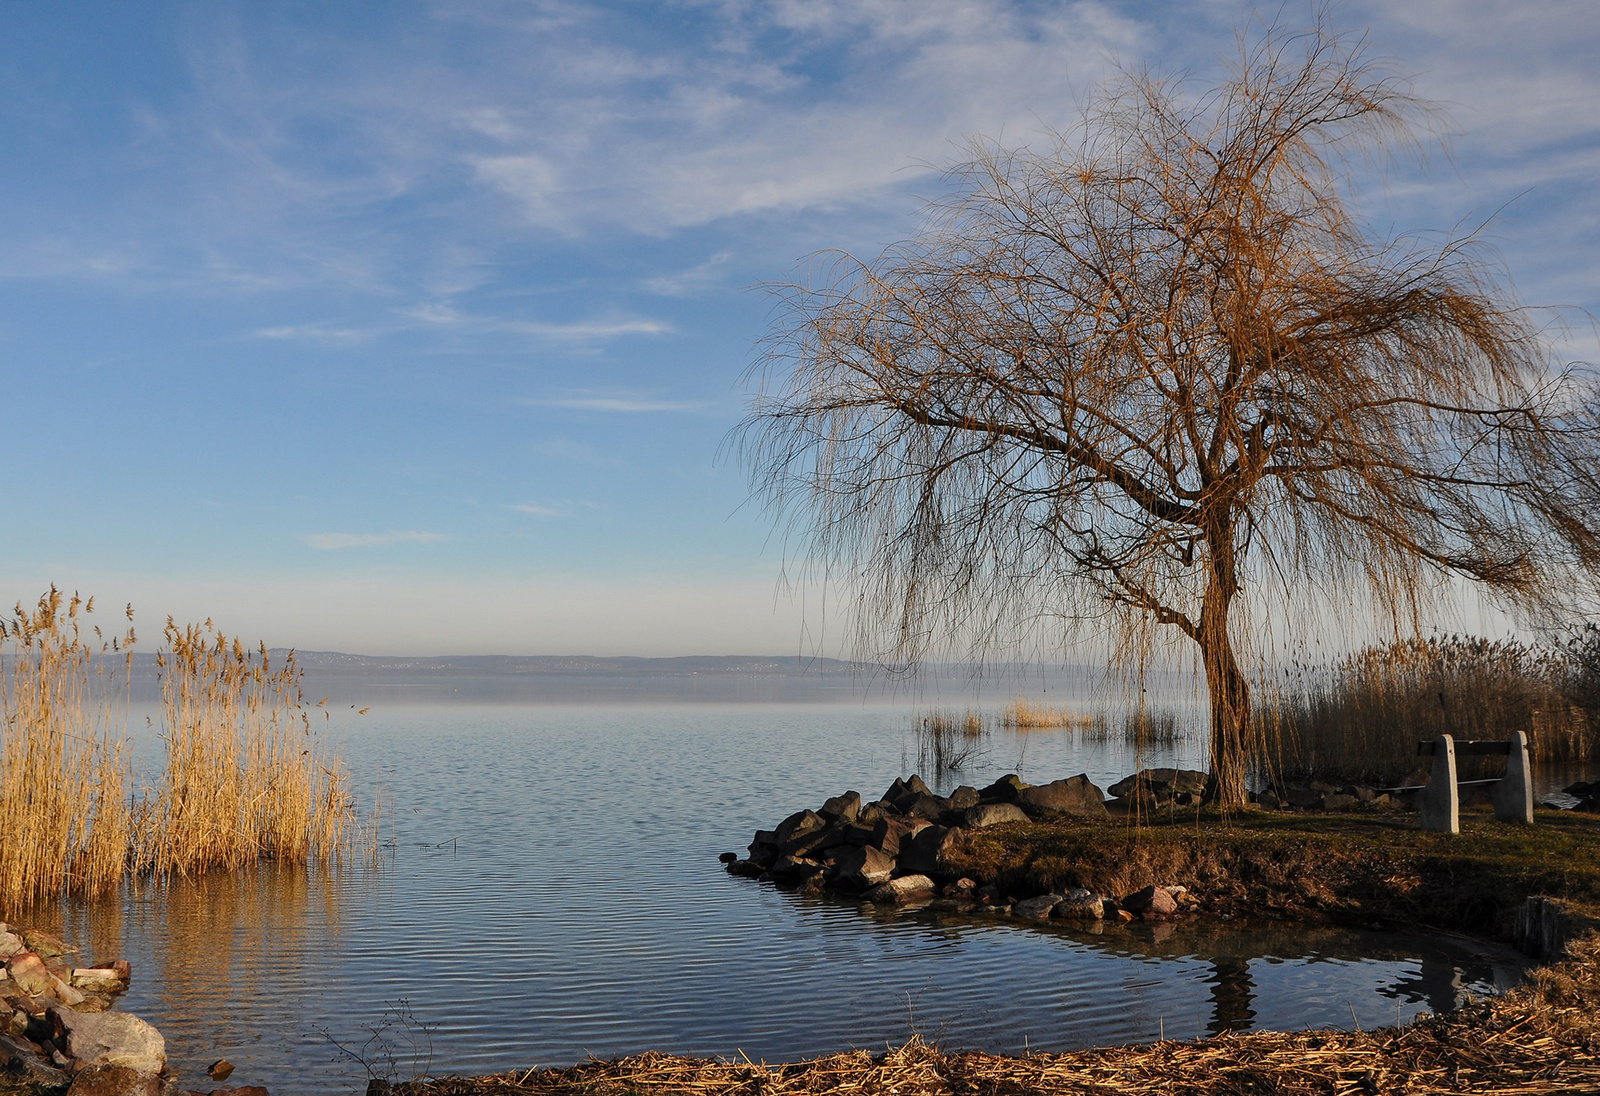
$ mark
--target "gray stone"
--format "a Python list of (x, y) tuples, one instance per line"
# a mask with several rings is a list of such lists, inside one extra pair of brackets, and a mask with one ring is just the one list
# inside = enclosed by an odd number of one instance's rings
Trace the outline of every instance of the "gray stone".
[(898, 856), (902, 845), (918, 832), (928, 827), (930, 823), (923, 819), (911, 819), (900, 817), (884, 818), (874, 826), (872, 840), (868, 843), (892, 858)]
[(931, 794), (921, 794), (905, 802), (902, 809), (907, 817), (924, 819), (932, 822), (936, 821), (951, 808), (951, 800)]
[(1051, 910), (1051, 917), (1058, 919), (1089, 921), (1099, 921), (1104, 915), (1104, 900), (1100, 895), (1082, 890), (1075, 890), (1069, 894)]
[(117, 1065), (96, 1065), (82, 1068), (74, 1077), (66, 1096), (159, 1096), (161, 1085), (160, 1077), (154, 1072), (134, 1069)]
[(781, 846), (796, 837), (824, 827), (827, 823), (821, 816), (810, 810), (802, 810), (784, 819), (774, 830), (774, 843)]
[(1169, 890), (1163, 886), (1152, 885), (1123, 898), (1119, 902), (1120, 908), (1139, 915), (1146, 920), (1159, 920), (1169, 918), (1178, 912), (1178, 906), (1176, 900)]
[(863, 897), (872, 902), (880, 904), (898, 904), (917, 899), (932, 896), (936, 886), (933, 880), (926, 875), (912, 874), (891, 879), (872, 888)]
[(744, 878), (757, 878), (766, 872), (768, 867), (746, 859), (727, 864), (726, 871), (731, 875)]
[(963, 810), (976, 805), (981, 801), (980, 792), (969, 786), (963, 785), (956, 788), (948, 798), (953, 809)]
[(1031, 786), (1021, 781), (1017, 774), (1008, 774), (999, 778), (988, 786), (980, 791), (980, 796), (983, 801), (990, 802), (1014, 802), (1019, 792)]
[(880, 804), (874, 803), (862, 807), (855, 820), (857, 825), (868, 827), (874, 826), (885, 818), (890, 817), (890, 813)]
[(1358, 806), (1360, 801), (1353, 795), (1335, 792), (1323, 796), (1320, 804), (1322, 809), (1328, 811), (1346, 811), (1354, 809)]
[(11, 957), (7, 962), (7, 967), (10, 978), (26, 993), (33, 996), (49, 993), (52, 989), (53, 977), (48, 970), (42, 958), (32, 952), (22, 952)]
[(79, 1013), (65, 1008), (52, 1008), (49, 1013), (65, 1030), (69, 1053), (85, 1065), (114, 1065), (158, 1074), (165, 1066), (166, 1057), (163, 1037), (153, 1026), (131, 1014), (114, 1012), (96, 1013)]
[(824, 864), (807, 859), (784, 856), (779, 858), (768, 870), (773, 877), (782, 881), (791, 882), (804, 879), (823, 870)]
[(19, 936), (8, 931), (0, 930), (0, 959), (8, 958), (27, 950)]
[(821, 807), (820, 814), (850, 823), (856, 823), (862, 803), (860, 795), (854, 791), (848, 791), (841, 795), (830, 798)]
[(906, 874), (924, 874), (936, 879), (949, 878), (954, 874), (949, 860), (963, 845), (963, 829), (934, 825), (921, 829), (907, 842), (902, 840), (899, 861), (900, 870)]
[(1012, 906), (1012, 915), (1025, 919), (1044, 920), (1050, 917), (1055, 906), (1064, 901), (1064, 896), (1059, 894), (1048, 894), (1021, 900)]
[(849, 845), (839, 848), (834, 858), (836, 870), (835, 882), (840, 886), (851, 889), (865, 889), (888, 881), (896, 866), (896, 861), (875, 848)]
[(793, 857), (817, 858), (820, 853), (837, 846), (847, 843), (852, 825), (840, 819), (820, 829), (810, 831), (799, 834), (780, 846), (780, 853)]
[(35, 1044), (0, 1032), (0, 1073), (6, 1074), (6, 1081), (18, 1081), (45, 1091), (64, 1091), (70, 1082), (69, 1076), (51, 1064)]
[(1030, 821), (1029, 816), (1022, 808), (1013, 803), (1002, 802), (981, 804), (963, 812), (963, 823), (966, 828), (975, 829), (982, 829), (1004, 824)]
[(1015, 801), (1018, 806), (1031, 812), (1066, 814), (1093, 817), (1105, 817), (1107, 813), (1104, 793), (1089, 780), (1085, 773), (1068, 778), (1056, 780), (1044, 785), (1023, 789), (1018, 792)]
[(1207, 776), (1204, 772), (1171, 768), (1142, 769), (1111, 786), (1107, 791), (1114, 797), (1133, 798), (1140, 792), (1148, 792), (1160, 803), (1164, 803), (1179, 793), (1199, 795), (1204, 793), (1207, 783)]

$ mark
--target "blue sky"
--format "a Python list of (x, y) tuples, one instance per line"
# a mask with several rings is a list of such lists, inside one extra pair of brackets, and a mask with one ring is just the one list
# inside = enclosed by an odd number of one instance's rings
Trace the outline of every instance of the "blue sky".
[[(977, 133), (1020, 144), (1070, 119), (1114, 59), (1213, 78), (1245, 9), (1225, 2), (557, 2), (117, 3), (0, 6), (0, 353), (9, 459), (1, 479), (0, 598), (30, 600), (49, 582), (135, 605), (148, 636), (168, 612), (283, 645), (380, 653), (781, 653), (813, 648), (822, 625), (817, 590), (795, 597), (778, 589), (782, 555), (737, 466), (716, 457), (747, 396), (741, 378), (772, 309), (758, 283), (795, 277), (804, 256), (834, 246), (869, 255), (909, 233), (958, 141)], [(1371, 188), (1366, 209), (1383, 230), (1442, 229), (1485, 221), (1525, 302), (1600, 310), (1600, 4), (1422, 0), (1399, 5), (1350, 1), (1331, 8), (1336, 26), (1379, 43), (1451, 117), (1452, 151)], [(1596, 356), (1587, 319), (1558, 336), (1572, 357)], [(1308, 6), (1289, 2), (1282, 21), (1303, 22)]]

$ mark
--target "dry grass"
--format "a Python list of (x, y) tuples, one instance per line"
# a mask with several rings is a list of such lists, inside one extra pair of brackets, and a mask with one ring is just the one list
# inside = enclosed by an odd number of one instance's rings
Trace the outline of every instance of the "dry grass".
[(1404, 1093), (1414, 1096), (1471, 1092), (1509, 1096), (1600, 1091), (1600, 947), (1592, 940), (1576, 945), (1572, 959), (1541, 971), (1532, 983), (1500, 998), (1397, 1028), (1349, 1031), (1225, 1033), (1209, 1039), (1015, 1057), (976, 1052), (949, 1053), (917, 1041), (879, 1055), (858, 1051), (784, 1065), (678, 1057), (655, 1053), (558, 1069), (534, 1069), (481, 1078), (452, 1078), (394, 1086), (396, 1096), (806, 1096), (831, 1092), (853, 1096), (1020, 1096), (1038, 1093), (1134, 1096), (1268, 1093), (1296, 1096), (1319, 1094)]
[[(1417, 767), (1417, 743), (1448, 732), (1459, 739), (1506, 739), (1512, 730), (1529, 731), (1538, 761), (1584, 761), (1600, 756), (1600, 744), (1587, 713), (1569, 700), (1574, 665), (1568, 655), (1515, 642), (1451, 636), (1366, 648), (1347, 657), (1329, 671), (1292, 666), (1257, 712), (1257, 722), (1266, 742), (1260, 756), (1282, 777), (1312, 776), (1333, 780), (1393, 782)], [(1462, 778), (1501, 775), (1492, 758), (1463, 760)]]
[(960, 772), (981, 755), (989, 733), (988, 723), (979, 711), (969, 708), (962, 714), (935, 710), (922, 717), (917, 728), (917, 768), (934, 773), (936, 782), (949, 773)]
[(1071, 712), (1065, 705), (1034, 704), (1025, 698), (1019, 697), (1000, 713), (999, 722), (1002, 727), (1015, 730), (1058, 729), (1083, 729), (1094, 725), (1094, 717)]
[(169, 620), (160, 664), (163, 707), (163, 763), (152, 785), (135, 789), (126, 731), (132, 611), (125, 632), (109, 639), (88, 622), (93, 600), (66, 599), (53, 587), (30, 612), (18, 605), (15, 620), (0, 626), (0, 763), (0, 816), (8, 829), (0, 847), (0, 908), (12, 909), (63, 893), (100, 894), (118, 885), (130, 873), (167, 877), (237, 867), (258, 859), (335, 861), (372, 841), (359, 824), (343, 766), (315, 738), (292, 653), (281, 666), (270, 665), (265, 647), (250, 652), (209, 624), (180, 629)]

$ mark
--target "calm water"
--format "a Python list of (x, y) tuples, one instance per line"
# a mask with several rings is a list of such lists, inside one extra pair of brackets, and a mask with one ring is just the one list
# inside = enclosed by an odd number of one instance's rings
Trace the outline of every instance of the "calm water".
[[(1200, 1035), (1231, 1027), (1379, 1026), (1511, 984), (1521, 967), (1510, 952), (1438, 936), (1192, 925), (1074, 930), (872, 909), (839, 900), (806, 898), (726, 875), (715, 858), (793, 810), (853, 787), (871, 799), (916, 764), (909, 709), (855, 705), (502, 706), (388, 701), (347, 729), (343, 752), (358, 779), (384, 788), (388, 850), (379, 868), (331, 876), (269, 869), (216, 876), (64, 913), (60, 928), (98, 958), (131, 958), (136, 978), (121, 1007), (150, 1019), (164, 1032), (175, 1067), (193, 1084), (218, 1056), (237, 1064), (231, 1084), (266, 1083), (276, 1095), (361, 1090), (368, 1076), (487, 1072), (650, 1050), (777, 1060), (902, 1042), (915, 1032), (957, 1046), (1015, 1052)], [(1102, 787), (1142, 764), (1197, 763), (1195, 746), (1135, 758), (1125, 744), (1086, 744), (1069, 734), (997, 735), (960, 781), (979, 785), (1008, 770), (1038, 782), (1085, 771)]]

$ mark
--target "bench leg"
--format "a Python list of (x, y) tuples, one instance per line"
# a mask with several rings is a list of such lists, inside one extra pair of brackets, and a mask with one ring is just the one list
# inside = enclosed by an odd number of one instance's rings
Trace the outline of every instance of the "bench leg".
[(1494, 787), (1493, 798), (1495, 817), (1501, 821), (1529, 824), (1534, 822), (1532, 778), (1527, 735), (1521, 731), (1513, 731), (1510, 737), (1506, 776)]
[(1447, 734), (1436, 737), (1429, 782), (1419, 795), (1419, 810), (1423, 829), (1459, 834), (1459, 793), (1457, 785), (1457, 770), (1453, 737)]

